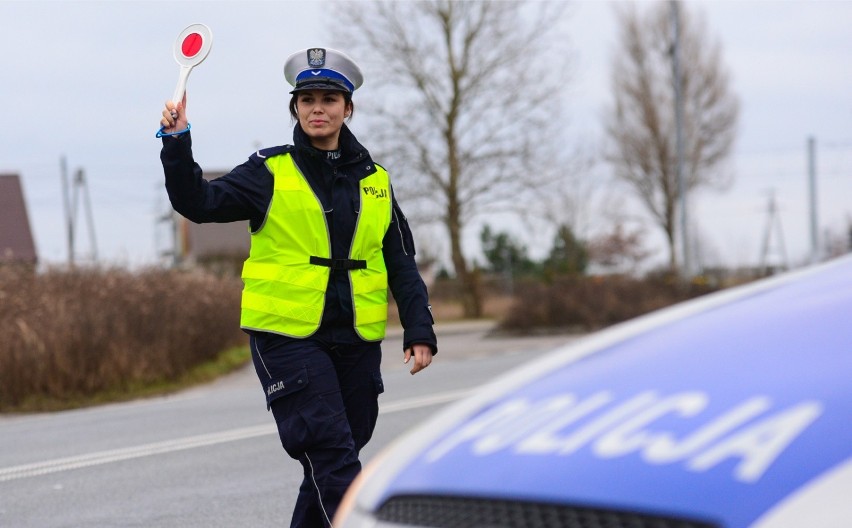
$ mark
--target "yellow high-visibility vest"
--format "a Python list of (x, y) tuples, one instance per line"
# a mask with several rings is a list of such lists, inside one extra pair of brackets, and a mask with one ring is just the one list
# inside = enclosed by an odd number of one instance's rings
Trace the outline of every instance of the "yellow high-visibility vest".
[(241, 305), (241, 328), (259, 330), (300, 338), (307, 337), (316, 332), (321, 322), (331, 267), (347, 269), (349, 273), (356, 333), (366, 341), (378, 341), (385, 337), (388, 302), (387, 298), (388, 280), (382, 249), (382, 241), (391, 221), (391, 200), (388, 172), (376, 165), (376, 172), (359, 181), (359, 211), (349, 257), (345, 260), (331, 261), (330, 239), (326, 217), (319, 200), (288, 152), (270, 157), (265, 162), (274, 177), (274, 190), (266, 220), (260, 228), (252, 233), (251, 249), (242, 271), (244, 286)]

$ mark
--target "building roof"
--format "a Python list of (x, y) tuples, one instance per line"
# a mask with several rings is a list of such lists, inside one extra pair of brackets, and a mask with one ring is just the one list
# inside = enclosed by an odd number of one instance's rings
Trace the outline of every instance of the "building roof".
[(37, 263), (37, 256), (20, 179), (17, 174), (0, 174), (0, 262), (20, 262), (32, 264)]

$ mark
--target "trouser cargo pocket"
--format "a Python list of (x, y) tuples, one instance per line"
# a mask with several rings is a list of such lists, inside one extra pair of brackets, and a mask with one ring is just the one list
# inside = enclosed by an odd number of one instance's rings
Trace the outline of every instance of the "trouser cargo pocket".
[(291, 395), (306, 388), (309, 382), (308, 374), (306, 368), (299, 368), (287, 373), (271, 378), (265, 382), (265, 390), (267, 405), (268, 410), (273, 401), (279, 398)]

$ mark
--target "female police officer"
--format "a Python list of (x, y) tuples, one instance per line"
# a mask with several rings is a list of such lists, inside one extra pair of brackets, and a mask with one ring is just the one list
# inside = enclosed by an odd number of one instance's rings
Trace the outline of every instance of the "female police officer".
[(260, 150), (220, 179), (206, 182), (192, 155), (186, 104), (167, 103), (161, 119), (162, 157), (167, 191), (174, 209), (193, 222), (225, 222), (249, 219), (252, 249), (242, 271), (241, 327), (249, 334), (254, 364), (287, 453), (302, 464), (305, 473), (290, 526), (315, 527), (329, 526), (343, 493), (361, 468), (357, 453), (371, 437), (378, 414), (377, 397), (383, 390), (380, 372), (380, 342), (385, 334), (388, 286), (394, 295), (404, 329), (404, 361), (413, 360), (412, 375), (428, 366), (437, 349), (426, 289), (416, 267), (414, 246), (409, 226), (394, 197), (387, 172), (374, 162), (343, 121), (353, 112), (352, 94), (364, 81), (357, 65), (344, 54), (331, 49), (313, 48), (294, 53), (285, 63), (285, 78), (293, 86), (290, 113), (296, 122), (292, 144)]

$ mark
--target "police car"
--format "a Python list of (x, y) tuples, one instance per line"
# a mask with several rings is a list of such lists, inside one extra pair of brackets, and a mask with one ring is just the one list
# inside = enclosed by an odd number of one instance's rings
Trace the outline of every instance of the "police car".
[(352, 486), (334, 521), (335, 528), (448, 527), (547, 527), (819, 528), (852, 526), (852, 258), (846, 258), (706, 296), (596, 333), (575, 345), (563, 348), (486, 386), (467, 399), (449, 407), (378, 455)]

